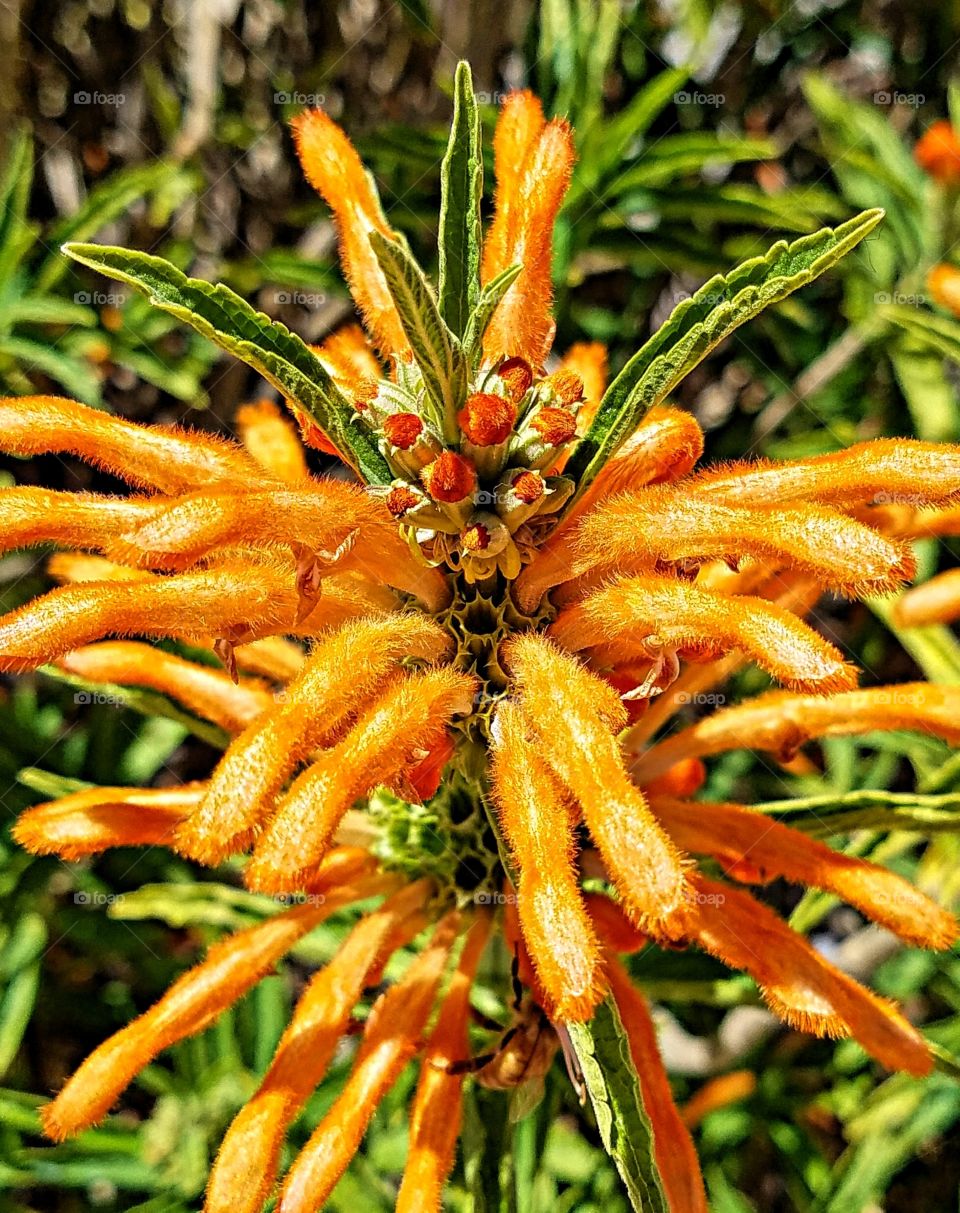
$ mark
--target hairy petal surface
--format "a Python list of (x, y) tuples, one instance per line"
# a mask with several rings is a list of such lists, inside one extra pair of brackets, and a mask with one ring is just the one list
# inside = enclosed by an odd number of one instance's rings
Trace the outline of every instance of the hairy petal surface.
[(599, 974), (599, 948), (581, 897), (574, 861), (574, 820), (569, 803), (528, 737), (518, 708), (506, 702), (498, 708), (494, 732), (492, 786), (503, 832), (518, 868), (517, 889), (519, 919), (525, 942), (550, 1005), (551, 1017), (561, 1021), (587, 1019), (604, 993)]

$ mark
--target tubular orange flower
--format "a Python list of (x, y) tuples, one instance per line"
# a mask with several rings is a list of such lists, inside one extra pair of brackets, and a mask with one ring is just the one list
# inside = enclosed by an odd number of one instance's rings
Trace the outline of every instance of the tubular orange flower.
[(464, 1056), (468, 1048), (467, 1028), (470, 992), (492, 926), (488, 915), (477, 917), (467, 934), (458, 966), (452, 978), (437, 1022), (425, 1050), (417, 1090), (410, 1117), (410, 1146), (396, 1205), (396, 1213), (440, 1213), (443, 1187), (452, 1168), (461, 1119), (461, 1094), (464, 1076), (451, 1070), (452, 1065)]
[(299, 115), (292, 123), (295, 144), (305, 175), (333, 212), (339, 232), (341, 263), (353, 296), (376, 345), (383, 352), (403, 353), (407, 348), (406, 338), (381, 270), (367, 238), (372, 230), (390, 238), (395, 234), (386, 222), (374, 186), (355, 150), (342, 130), (321, 110), (312, 110)]
[(593, 931), (583, 905), (573, 861), (575, 822), (551, 773), (537, 757), (535, 749), (526, 736), (518, 709), (505, 704), (498, 713), (492, 772), (493, 789), (505, 838), (510, 845), (519, 875), (517, 887), (519, 917), (524, 938), (555, 1018), (563, 1021), (587, 1018), (603, 994), (598, 975), (599, 952)]
[(152, 1009), (104, 1043), (83, 1064), (52, 1103), (42, 1110), (44, 1130), (58, 1141), (101, 1119), (126, 1085), (160, 1050), (203, 1029), (261, 978), (294, 943), (340, 906), (384, 889), (385, 877), (373, 876), (339, 888), (321, 903), (295, 907), (212, 948), (204, 962), (182, 977)]
[(253, 459), (266, 471), (285, 484), (298, 485), (309, 479), (303, 448), (292, 426), (276, 404), (269, 400), (261, 400), (241, 407), (235, 417), (239, 437)]
[(457, 918), (450, 915), (439, 923), (429, 947), (420, 955), (399, 983), (380, 997), (371, 1012), (356, 1062), (347, 1086), (301, 1152), (288, 1173), (278, 1203), (278, 1213), (308, 1213), (321, 1207), (352, 1157), (369, 1120), (381, 1098), (397, 1078), (404, 1065), (415, 1054), (456, 932)]
[[(805, 940), (736, 884), (783, 878), (836, 894), (911, 943), (945, 948), (958, 936), (955, 921), (900, 878), (736, 804), (697, 802), (711, 756), (742, 747), (792, 762), (807, 739), (905, 728), (960, 742), (960, 689), (918, 683), (858, 690), (847, 656), (804, 621), (826, 589), (854, 596), (890, 591), (913, 574), (912, 537), (960, 532), (960, 448), (888, 438), (805, 460), (732, 464), (694, 474), (704, 437), (694, 418), (664, 403), (658, 354), (638, 381), (634, 359), (607, 390), (603, 348), (576, 345), (563, 360), (552, 354), (550, 259), (553, 224), (573, 167), (572, 134), (527, 92), (508, 97), (495, 133), (496, 212), (485, 242), (478, 239), (479, 195), (464, 209), (464, 257), (451, 236), (451, 162), (444, 173), (443, 286), (437, 294), (390, 228), (347, 135), (320, 111), (300, 116), (294, 132), (306, 173), (335, 213), (346, 277), (386, 371), (355, 324), (310, 348), (261, 316), (248, 322), (281, 357), (255, 360), (289, 401), (304, 443), (344, 457), (363, 484), (312, 475), (293, 427), (265, 400), (238, 412), (240, 443), (122, 421), (74, 403), (40, 396), (0, 402), (0, 451), (73, 454), (127, 481), (134, 493), (98, 496), (16, 487), (0, 491), (0, 551), (43, 543), (65, 548), (47, 566), (58, 587), (0, 618), (0, 673), (31, 671), (152, 690), (234, 734), (206, 780), (170, 789), (90, 788), (25, 811), (14, 830), (22, 847), (75, 860), (118, 845), (165, 845), (209, 866), (241, 853), (246, 887), (307, 901), (219, 943), (145, 1015), (102, 1044), (43, 1113), (46, 1133), (59, 1140), (101, 1119), (141, 1068), (168, 1046), (206, 1027), (338, 907), (375, 897), (332, 960), (311, 977), (261, 1085), (230, 1127), (208, 1185), (206, 1213), (261, 1210), (279, 1176), (283, 1142), (369, 989), (378, 992), (347, 1084), (281, 1183), (278, 1213), (313, 1213), (334, 1189), (382, 1097), (414, 1054), (423, 1054), (398, 1209), (438, 1212), (455, 1153), (464, 1083), (506, 1092), (537, 1085), (562, 1047), (579, 1093), (578, 1059), (598, 1009), (623, 1030), (616, 1057), (632, 1057), (670, 1210), (701, 1213), (706, 1203), (689, 1137), (672, 1102), (645, 1000), (612, 952), (695, 945), (754, 978), (769, 1004), (792, 1026), (856, 1038), (884, 1065), (923, 1074), (931, 1064), (925, 1041), (893, 1008), (826, 963)], [(749, 660), (787, 686), (672, 727), (672, 714), (718, 687)], [(470, 993), (477, 973), (516, 1013), (493, 1051), (469, 1056)], [(778, 264), (824, 265), (877, 219), (802, 238)], [(903, 622), (948, 618), (958, 599), (954, 578), (904, 596), (897, 609)], [(480, 166), (476, 113), (459, 69), (455, 153)], [(394, 981), (386, 960), (432, 925), (435, 935)], [(724, 867), (724, 884), (700, 875), (694, 855)], [(455, 299), (460, 265), (475, 274)], [(457, 189), (475, 190), (473, 171), (459, 175)]]
[(323, 1076), (346, 1028), (353, 1008), (385, 958), (415, 935), (427, 921), (423, 912), (430, 890), (428, 881), (404, 886), (356, 926), (329, 964), (318, 972), (304, 991), (259, 1089), (236, 1117), (224, 1139), (207, 1187), (206, 1209), (211, 1213), (254, 1213), (262, 1207), (276, 1177), (284, 1133)]

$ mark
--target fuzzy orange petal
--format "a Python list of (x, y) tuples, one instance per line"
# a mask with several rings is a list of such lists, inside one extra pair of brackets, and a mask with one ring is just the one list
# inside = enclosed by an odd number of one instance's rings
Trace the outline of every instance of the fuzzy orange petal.
[(257, 468), (238, 445), (209, 434), (133, 423), (63, 397), (25, 396), (0, 400), (0, 452), (23, 456), (49, 453), (74, 455), (137, 486), (175, 495), (215, 481), (253, 483), (259, 478)]
[(348, 1027), (351, 1011), (385, 959), (419, 932), (425, 924), (422, 909), (432, 886), (422, 880), (401, 889), (356, 925), (329, 963), (309, 980), (259, 1088), (237, 1115), (223, 1139), (207, 1185), (204, 1213), (259, 1213), (276, 1179), (285, 1132), (326, 1072), (339, 1041)]
[(507, 252), (513, 217), (519, 202), (519, 192), (525, 166), (545, 126), (545, 120), (540, 100), (527, 90), (510, 92), (505, 100), (498, 117), (494, 135), (495, 202), (494, 215), (484, 242), (482, 271), (484, 284), (512, 265)]
[(40, 1110), (45, 1134), (57, 1141), (64, 1139), (101, 1120), (129, 1082), (164, 1048), (204, 1029), (272, 969), (276, 962), (303, 936), (341, 906), (386, 888), (383, 877), (373, 877), (331, 892), (320, 905), (314, 903), (296, 907), (212, 946), (203, 962), (180, 978), (154, 1007), (100, 1045), (77, 1070), (54, 1101)]
[(621, 653), (624, 661), (638, 655), (654, 656), (663, 649), (687, 649), (714, 657), (738, 648), (779, 681), (792, 688), (826, 693), (856, 686), (856, 670), (844, 661), (839, 651), (790, 612), (758, 597), (718, 595), (678, 580), (653, 577), (623, 577), (561, 612), (547, 633), (568, 649), (577, 650), (601, 644)]
[(462, 1074), (450, 1073), (449, 1065), (468, 1056), (469, 1045), (467, 1033), (470, 992), (479, 962), (488, 940), (491, 924), (490, 916), (482, 913), (474, 922), (467, 935), (459, 962), (446, 992), (437, 1022), (425, 1051), (416, 1092), (410, 1114), (409, 1149), (394, 1213), (441, 1213), (442, 1189), (452, 1168), (462, 1119), (461, 1095), (464, 1079)]
[(452, 716), (470, 711), (477, 685), (476, 680), (449, 667), (439, 667), (422, 673), (397, 675), (387, 682), (373, 704), (367, 708), (343, 739), (324, 753), (296, 779), (278, 805), (276, 812), (258, 839), (244, 877), (249, 887), (265, 891), (278, 891), (299, 886), (324, 853), (346, 811), (360, 797), (382, 784), (389, 784), (411, 766), (418, 752), (429, 748), (441, 735)]
[(377, 1001), (369, 1017), (354, 1067), (345, 1087), (290, 1168), (277, 1204), (277, 1213), (314, 1213), (322, 1207), (355, 1153), (368, 1124), (379, 1103), (418, 1048), (458, 926), (458, 915), (452, 914), (440, 923), (429, 946), (411, 965), (404, 977)]
[(192, 783), (173, 788), (144, 789), (117, 787), (94, 787), (30, 808), (21, 814), (13, 828), (13, 836), (20, 846), (35, 854), (56, 854), (66, 860), (76, 860), (112, 847), (146, 845), (170, 845), (176, 825), (198, 805), (206, 790), (206, 783)]
[(413, 613), (350, 623), (317, 645), (278, 703), (231, 744), (215, 770), (204, 803), (178, 833), (178, 843), (186, 853), (212, 864), (248, 844), (258, 823), (271, 811), (278, 793), (295, 768), (321, 744), (330, 744), (356, 709), (381, 686), (397, 663), (404, 658), (436, 659), (448, 653), (451, 641), (433, 622)]
[(708, 756), (734, 749), (766, 750), (784, 758), (792, 757), (804, 742), (815, 737), (851, 735), (875, 730), (907, 729), (938, 736), (954, 744), (960, 744), (960, 688), (936, 686), (928, 683), (909, 683), (851, 691), (824, 697), (771, 692), (717, 712), (661, 742), (636, 759), (631, 770), (641, 784), (660, 775), (683, 758)]
[(957, 940), (958, 926), (954, 917), (897, 874), (865, 860), (836, 852), (821, 842), (764, 815), (736, 804), (693, 802), (657, 797), (651, 799), (651, 808), (678, 845), (692, 854), (710, 854), (726, 866), (734, 879), (765, 883), (779, 877), (804, 886), (831, 891), (911, 944), (936, 949), (947, 948)]
[(661, 486), (622, 496), (599, 506), (583, 519), (576, 542), (580, 556), (570, 573), (604, 569), (644, 572), (660, 561), (735, 559), (748, 555), (763, 561), (777, 562), (817, 577), (825, 587), (855, 597), (889, 591), (912, 576), (916, 565), (907, 547), (838, 512), (822, 506), (801, 504), (773, 509), (732, 507), (703, 500), (680, 487)]
[(490, 360), (506, 357), (521, 357), (534, 366), (540, 366), (551, 346), (555, 329), (551, 313), (552, 297), (551, 265), (553, 228), (559, 208), (570, 181), (575, 156), (571, 131), (565, 120), (555, 118), (545, 125), (527, 156), (523, 175), (513, 191), (502, 252), (498, 248), (489, 264), (522, 264), (522, 270), (499, 304), (485, 332), (483, 346), (485, 357)]
[(895, 438), (859, 443), (840, 451), (792, 461), (776, 462), (766, 460), (720, 466), (701, 473), (692, 480), (689, 488), (702, 499), (733, 505), (769, 504), (778, 507), (789, 502), (808, 501), (848, 508), (876, 500), (923, 505), (949, 501), (960, 494), (960, 447), (904, 438)]
[(512, 672), (524, 720), (537, 739), (539, 754), (579, 801), (590, 833), (605, 860), (621, 898), (638, 926), (666, 932), (685, 895), (684, 860), (651, 815), (642, 794), (628, 778), (611, 725), (619, 730), (625, 722), (625, 712), (612, 689), (542, 637), (529, 634), (511, 639), (503, 657)]
[(308, 181), (323, 198), (333, 213), (339, 234), (341, 264), (355, 302), (376, 345), (384, 355), (401, 353), (409, 347), (381, 269), (367, 237), (374, 230), (389, 238), (397, 236), (386, 222), (374, 185), (352, 144), (342, 129), (320, 109), (299, 114), (291, 124), (297, 153)]
[(771, 1009), (793, 1027), (822, 1036), (856, 1038), (862, 1046), (888, 1068), (921, 1075), (931, 1072), (932, 1058), (921, 1034), (891, 1005), (826, 962), (803, 937), (790, 929), (772, 910), (745, 893), (698, 875), (691, 879), (696, 891), (688, 912), (688, 936), (727, 965), (750, 973)]
[(264, 711), (274, 705), (274, 695), (255, 684), (237, 685), (222, 671), (195, 663), (147, 644), (127, 641), (116, 641), (87, 646), (68, 652), (56, 660), (59, 668), (90, 681), (112, 683), (151, 689), (175, 699), (191, 712), (218, 725), (230, 733), (239, 732)]
[(598, 973), (599, 948), (583, 903), (574, 862), (574, 820), (568, 803), (528, 737), (518, 709), (507, 703), (498, 708), (494, 732), (492, 787), (501, 825), (519, 872), (517, 891), (519, 920), (528, 949), (549, 1002), (550, 1017), (560, 1021), (587, 1019), (604, 993)]

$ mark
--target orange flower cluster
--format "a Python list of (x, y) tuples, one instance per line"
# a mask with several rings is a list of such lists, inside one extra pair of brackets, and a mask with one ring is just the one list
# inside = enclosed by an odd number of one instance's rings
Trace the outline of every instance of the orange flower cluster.
[[(389, 375), (356, 326), (333, 335), (318, 352), (363, 423), (375, 427), (397, 477), (385, 493), (310, 473), (295, 429), (269, 401), (239, 410), (237, 444), (182, 430), (134, 425), (71, 402), (38, 396), (0, 402), (0, 448), (13, 454), (72, 453), (126, 480), (134, 493), (112, 497), (15, 487), (0, 492), (2, 550), (49, 543), (65, 549), (49, 563), (59, 587), (0, 619), (0, 671), (19, 674), (49, 663), (90, 680), (151, 688), (230, 733), (231, 741), (207, 781), (173, 789), (94, 788), (27, 810), (15, 830), (24, 848), (74, 859), (120, 845), (166, 845), (206, 865), (248, 850), (247, 886), (306, 900), (218, 944), (150, 1010), (99, 1047), (42, 1113), (47, 1134), (60, 1140), (101, 1119), (139, 1070), (166, 1047), (199, 1031), (264, 976), (297, 941), (342, 905), (371, 902), (336, 955), (310, 979), (261, 1085), (230, 1126), (208, 1184), (207, 1213), (255, 1213), (275, 1189), (285, 1133), (322, 1077), (365, 992), (379, 986), (387, 959), (431, 931), (405, 975), (373, 1001), (348, 1081), (281, 1182), (278, 1213), (319, 1210), (353, 1155), (378, 1102), (413, 1056), (422, 1058), (398, 1210), (435, 1211), (454, 1159), (464, 1081), (511, 1087), (542, 1072), (573, 1022), (588, 1021), (601, 999), (612, 998), (627, 1033), (670, 1209), (683, 1213), (707, 1209), (691, 1138), (671, 1098), (647, 1004), (620, 958), (649, 942), (698, 947), (755, 979), (767, 1004), (790, 1025), (822, 1036), (853, 1036), (884, 1066), (924, 1075), (932, 1064), (924, 1038), (894, 1007), (842, 973), (742, 887), (783, 878), (836, 894), (913, 945), (943, 949), (958, 936), (954, 919), (895, 873), (837, 852), (742, 805), (696, 801), (707, 757), (742, 747), (789, 759), (807, 740), (877, 729), (909, 729), (960, 741), (960, 690), (919, 684), (858, 690), (856, 669), (804, 619), (824, 589), (853, 597), (888, 592), (913, 575), (908, 531), (892, 527), (876, 496), (895, 494), (918, 517), (958, 520), (960, 448), (888, 439), (797, 462), (735, 464), (695, 474), (704, 439), (694, 419), (674, 407), (655, 408), (562, 515), (577, 487), (561, 471), (594, 412), (606, 385), (603, 349), (581, 344), (546, 374), (552, 331), (549, 264), (552, 226), (572, 169), (572, 136), (528, 92), (508, 97), (495, 134), (496, 210), (482, 259), (485, 282), (518, 261), (524, 266), (486, 328), (480, 365), (459, 403), (460, 440), (449, 443), (419, 406), (406, 333), (368, 235), (392, 233), (346, 135), (322, 112), (303, 114), (294, 129), (305, 172), (335, 213), (345, 273), (376, 350), (393, 364)], [(416, 855), (394, 856), (357, 804), (387, 788), (398, 804), (429, 800), (441, 818), (451, 784), (490, 813), (483, 876), (470, 878), (472, 852), (411, 880)], [(510, 1044), (474, 1065), (467, 1040), (471, 989), (492, 928), (502, 930), (527, 990)], [(751, 661), (785, 687), (657, 736), (677, 710)], [(161, 652), (143, 638), (164, 638), (210, 649), (210, 663)], [(311, 419), (298, 412), (304, 442), (333, 449)], [(697, 869), (698, 855), (719, 863), (727, 880), (710, 880)], [(507, 880), (514, 889), (496, 915), (488, 908)]]

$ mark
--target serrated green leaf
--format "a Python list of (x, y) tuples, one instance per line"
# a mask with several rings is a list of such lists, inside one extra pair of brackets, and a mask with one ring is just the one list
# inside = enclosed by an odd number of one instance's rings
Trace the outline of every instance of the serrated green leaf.
[(581, 1067), (604, 1146), (617, 1167), (636, 1213), (667, 1213), (668, 1206), (654, 1159), (652, 1129), (644, 1108), (639, 1081), (630, 1053), (628, 1039), (615, 1004), (609, 996), (597, 1009), (589, 1023), (569, 1023), (567, 1028)]
[(441, 315), (455, 337), (463, 337), (476, 304), (480, 288), (481, 223), (480, 209), (483, 187), (483, 169), (480, 121), (469, 65), (460, 61), (456, 70), (454, 85), (454, 111), (448, 147), (441, 168), (441, 201), (438, 244), (439, 264), (439, 306)]
[(470, 317), (464, 337), (463, 346), (468, 364), (475, 369), (481, 357), (483, 336), (498, 305), (509, 288), (520, 274), (523, 265), (515, 264), (502, 271), (482, 288), (476, 305)]
[(675, 308), (666, 322), (627, 364), (608, 388), (588, 432), (576, 446), (565, 471), (578, 482), (578, 495), (595, 477), (603, 465), (635, 429), (649, 409), (662, 401), (703, 358), (742, 324), (819, 276), (865, 238), (879, 224), (884, 212), (875, 210), (865, 212), (834, 229), (827, 228), (792, 242), (779, 241), (763, 256), (745, 261), (726, 276), (717, 275)]
[(314, 418), (345, 460), (369, 483), (388, 484), (393, 475), (368, 428), (355, 414), (315, 354), (299, 337), (255, 309), (227, 287), (189, 278), (165, 259), (137, 251), (89, 244), (67, 244), (62, 251), (79, 262), (136, 288), (155, 306), (196, 329), (202, 335), (257, 370), (281, 392)]
[(437, 300), (429, 283), (404, 242), (390, 239), (375, 231), (370, 231), (369, 240), (384, 276), (435, 411), (435, 419), (446, 441), (453, 443), (458, 440), (456, 414), (462, 403), (466, 380), (463, 353), (458, 341), (441, 316)]

